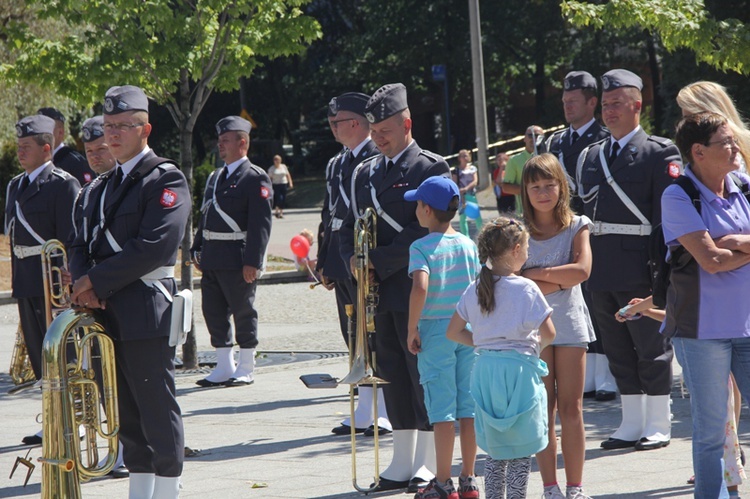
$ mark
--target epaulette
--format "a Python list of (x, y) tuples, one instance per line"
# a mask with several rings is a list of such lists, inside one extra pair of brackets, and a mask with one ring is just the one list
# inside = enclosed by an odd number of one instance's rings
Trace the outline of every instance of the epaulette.
[(19, 180), (26, 174), (22, 172), (14, 177), (9, 181), (9, 184), (17, 180), (21, 181)]
[(383, 157), (382, 153), (380, 153), (376, 155), (369, 158), (364, 159), (357, 167), (357, 169), (360, 169), (360, 167), (366, 167), (371, 165), (373, 166), (378, 162), (381, 157)]
[(67, 172), (55, 166), (52, 167), (51, 173), (65, 180), (69, 179), (74, 177)]
[(649, 135), (648, 139), (659, 144), (663, 147), (668, 147), (672, 145), (673, 145), (673, 141), (668, 138), (652, 135)]
[(419, 154), (424, 156), (430, 159), (435, 163), (436, 162), (445, 161), (443, 157), (430, 151), (422, 149)]
[[(266, 171), (264, 170), (260, 167), (250, 162), (250, 166), (253, 171), (255, 171), (258, 175), (262, 175), (260, 176), (266, 175)], [(214, 170), (217, 171), (219, 170)]]

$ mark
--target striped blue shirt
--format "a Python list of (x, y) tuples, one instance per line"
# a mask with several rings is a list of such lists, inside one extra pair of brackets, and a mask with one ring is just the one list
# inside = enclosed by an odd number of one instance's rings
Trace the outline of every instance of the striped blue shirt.
[(413, 242), (410, 247), (410, 255), (408, 272), (410, 276), (416, 271), (421, 270), (426, 272), (429, 277), (428, 289), (426, 302), (420, 319), (450, 319), (455, 311), (458, 302), (466, 288), (476, 279), (481, 267), (476, 246), (472, 240), (460, 233), (446, 234), (438, 232), (433, 232), (424, 237)]

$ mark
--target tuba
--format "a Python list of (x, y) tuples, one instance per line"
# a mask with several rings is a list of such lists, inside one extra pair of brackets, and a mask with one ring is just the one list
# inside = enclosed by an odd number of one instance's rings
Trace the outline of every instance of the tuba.
[(367, 493), (374, 491), (379, 483), (379, 450), (378, 405), (378, 389), (373, 390), (375, 470), (374, 484), (369, 488), (362, 487), (358, 484), (356, 459), (355, 412), (354, 387), (358, 384), (384, 384), (388, 382), (374, 375), (375, 364), (375, 354), (370, 347), (370, 341), (375, 333), (375, 318), (378, 302), (378, 285), (370, 279), (369, 258), (369, 251), (376, 247), (377, 214), (373, 208), (367, 208), (363, 216), (356, 220), (354, 228), (354, 244), (356, 261), (355, 278), (357, 282), (356, 309), (356, 328), (352, 333), (352, 325), (355, 307), (347, 304), (345, 308), (348, 317), (350, 354), (350, 371), (339, 383), (350, 385), (351, 437), (352, 460), (352, 484), (358, 492)]
[[(81, 499), (80, 482), (105, 475), (114, 467), (118, 450), (119, 414), (117, 407), (117, 394), (114, 345), (90, 311), (69, 309), (56, 317), (47, 331), (43, 344), (43, 377), (42, 388), (43, 426), (42, 457), (38, 459), (42, 464), (42, 499), (60, 498)], [(103, 390), (99, 390), (94, 367), (100, 364)], [(109, 458), (99, 466), (99, 450), (107, 448)], [(79, 425), (85, 430), (83, 439), (79, 438)]]
[(36, 382), (36, 378), (31, 365), (27, 349), (20, 324), (17, 329), (14, 347), (11, 358), (9, 373), (13, 382), (17, 386), (11, 390), (13, 393), (27, 387)]
[[(47, 331), (43, 342), (42, 357), (42, 389), (43, 427), (42, 456), (39, 460), (42, 464), (42, 499), (63, 498), (77, 499), (81, 497), (80, 482), (106, 475), (115, 465), (118, 449), (119, 415), (117, 401), (114, 344), (89, 309), (71, 309), (70, 286), (64, 282), (63, 273), (67, 268), (67, 256), (63, 243), (53, 239), (43, 244), (41, 256), (46, 309)], [(107, 460), (100, 466), (99, 454), (105, 448), (108, 453)], [(84, 430), (83, 440), (79, 439), (79, 426)]]

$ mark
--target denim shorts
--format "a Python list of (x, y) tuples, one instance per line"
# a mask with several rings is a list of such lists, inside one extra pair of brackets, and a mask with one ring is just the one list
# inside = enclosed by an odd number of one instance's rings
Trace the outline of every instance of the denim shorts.
[(471, 373), (476, 355), (473, 348), (447, 339), (446, 334), (449, 319), (429, 319), (419, 321), (421, 351), (417, 356), (420, 381), (424, 391), (425, 403), (430, 423), (451, 422), (458, 419), (474, 417), (474, 401), (470, 394)]

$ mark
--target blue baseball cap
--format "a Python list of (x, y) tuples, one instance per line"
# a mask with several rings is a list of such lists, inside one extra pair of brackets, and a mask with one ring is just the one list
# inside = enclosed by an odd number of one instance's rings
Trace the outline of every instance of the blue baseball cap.
[(404, 195), (405, 201), (415, 201), (419, 200), (433, 208), (438, 210), (449, 211), (450, 204), (453, 198), (459, 196), (459, 190), (457, 185), (452, 179), (442, 176), (434, 176), (427, 179), (416, 189), (407, 191)]

